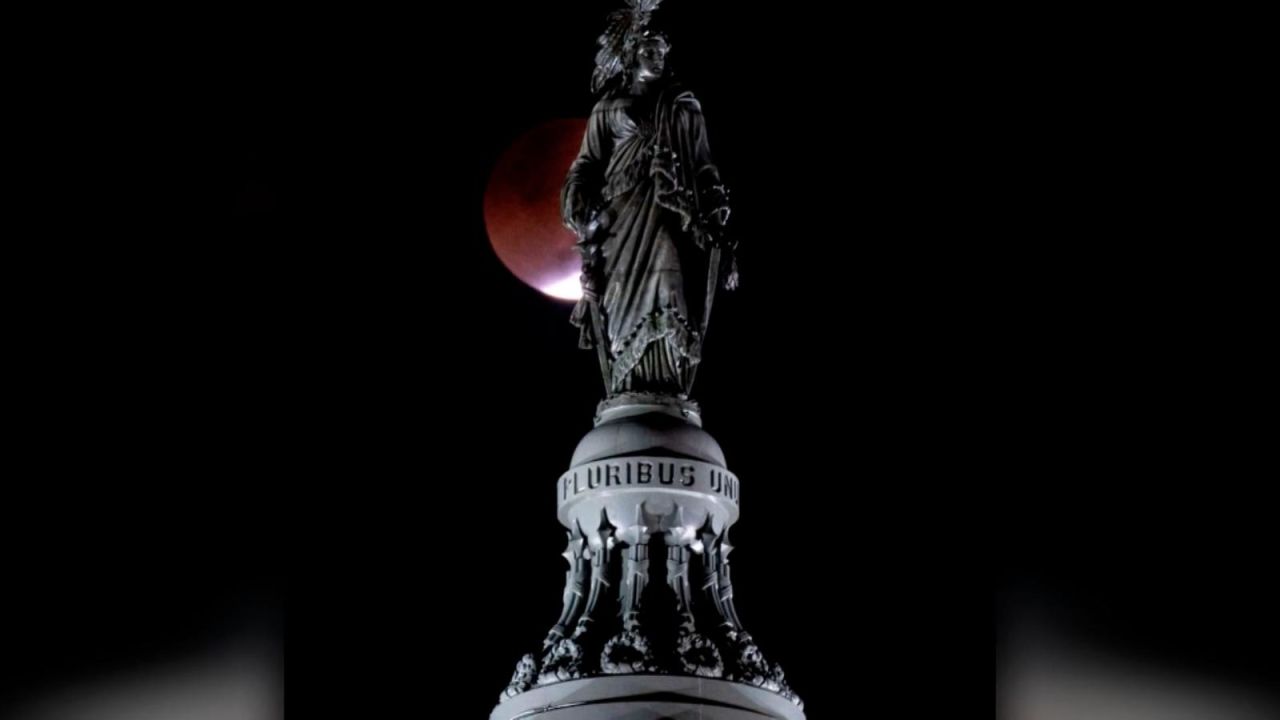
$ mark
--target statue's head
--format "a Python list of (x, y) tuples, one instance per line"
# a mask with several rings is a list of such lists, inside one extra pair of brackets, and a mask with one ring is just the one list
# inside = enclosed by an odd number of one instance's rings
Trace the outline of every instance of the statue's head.
[(592, 91), (599, 93), (611, 86), (636, 82), (647, 82), (664, 76), (665, 58), (670, 46), (666, 36), (649, 28), (652, 14), (662, 0), (626, 0), (627, 8), (610, 13), (607, 28), (597, 41), (600, 47), (596, 57), (596, 66), (592, 79)]
[(637, 41), (634, 48), (634, 53), (629, 64), (628, 70), (634, 80), (641, 82), (648, 82), (662, 77), (666, 67), (666, 57), (670, 49), (670, 45), (666, 37), (662, 33), (646, 32)]

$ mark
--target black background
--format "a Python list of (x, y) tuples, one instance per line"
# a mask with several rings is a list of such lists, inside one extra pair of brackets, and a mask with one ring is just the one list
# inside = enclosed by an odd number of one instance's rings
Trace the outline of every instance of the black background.
[[(285, 641), (287, 713), (485, 717), (521, 654), (534, 648), (557, 615), (563, 568), (551, 487), (590, 422), (599, 391), (592, 355), (576, 350), (567, 305), (546, 299), (508, 274), (488, 247), (480, 204), (490, 168), (509, 142), (546, 119), (586, 115), (594, 42), (610, 4), (577, 0), (391, 13), (345, 11), (164, 17), (143, 40), (111, 42), (110, 63), (88, 67), (67, 171), (60, 169), (52, 219), (64, 235), (40, 267), (50, 279), (28, 303), (36, 370), (23, 383), (36, 399), (18, 437), (34, 461), (14, 470), (7, 514), (4, 672), (11, 700), (56, 691), (67, 683), (198, 654), (237, 627), (265, 628)], [(1128, 656), (1262, 686), (1277, 676), (1273, 517), (1249, 457), (1262, 439), (1226, 401), (1240, 399), (1234, 352), (1221, 342), (1203, 273), (1186, 274), (1160, 206), (1158, 128), (1141, 108), (1146, 71), (1119, 69), (1107, 34), (1076, 42), (1089, 20), (1046, 11), (1032, 18), (668, 0), (669, 61), (702, 98), (713, 151), (734, 194), (733, 228), (742, 245), (743, 289), (719, 302), (695, 396), (745, 490), (734, 572), (743, 620), (820, 719), (868, 707), (991, 711), (991, 594), (998, 651), (1011, 617), (1034, 607), (1066, 632)]]

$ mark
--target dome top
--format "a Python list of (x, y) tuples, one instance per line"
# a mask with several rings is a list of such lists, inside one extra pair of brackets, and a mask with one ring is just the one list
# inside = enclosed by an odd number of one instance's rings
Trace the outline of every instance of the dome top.
[(662, 411), (652, 411), (605, 419), (583, 437), (572, 456), (571, 467), (603, 459), (632, 455), (651, 455), (688, 458), (726, 467), (723, 451), (714, 438), (700, 427), (683, 418)]

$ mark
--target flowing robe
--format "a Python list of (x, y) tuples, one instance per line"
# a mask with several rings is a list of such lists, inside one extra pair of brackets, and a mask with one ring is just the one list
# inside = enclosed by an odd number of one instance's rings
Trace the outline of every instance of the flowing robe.
[[(700, 328), (694, 313), (700, 314), (706, 275), (703, 251), (719, 228), (707, 218), (725, 203), (725, 194), (709, 152), (701, 108), (692, 93), (673, 83), (663, 83), (638, 96), (619, 91), (606, 94), (594, 107), (578, 158), (573, 163), (562, 193), (562, 213), (566, 223), (582, 232), (596, 221), (601, 227), (584, 240), (599, 246), (600, 306), (612, 366), (611, 393), (630, 390), (683, 393), (691, 370), (700, 359)], [(591, 347), (590, 319), (585, 297), (574, 310), (573, 322), (582, 329), (582, 345)]]

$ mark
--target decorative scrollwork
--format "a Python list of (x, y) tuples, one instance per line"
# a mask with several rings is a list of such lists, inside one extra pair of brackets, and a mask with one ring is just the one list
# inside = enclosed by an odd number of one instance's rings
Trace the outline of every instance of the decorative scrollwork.
[(713, 678), (723, 678), (725, 669), (720, 652), (712, 640), (701, 634), (694, 632), (681, 633), (676, 646), (676, 656), (681, 674)]
[(500, 696), (500, 703), (532, 688), (537, 680), (538, 667), (535, 657), (531, 654), (526, 654), (520, 660), (508, 686)]
[[(801, 708), (803, 704), (787, 683), (781, 668), (767, 660), (749, 633), (743, 630), (733, 605), (727, 558), (731, 549), (725, 528), (716, 533), (709, 516), (698, 520), (701, 526), (688, 524), (680, 507), (659, 515), (637, 506), (634, 520), (623, 527), (614, 526), (603, 511), (596, 531), (584, 532), (580, 527), (570, 534), (565, 556), (571, 566), (566, 576), (565, 605), (560, 620), (546, 638), (541, 656), (524, 655), (502, 697), (506, 699), (539, 686), (603, 675), (666, 674), (725, 679), (777, 693)], [(645, 592), (651, 546), (663, 547), (667, 566), (667, 584)], [(697, 585), (691, 583), (691, 564), (701, 569)], [(614, 588), (611, 579), (622, 576), (621, 588)], [(572, 620), (572, 633), (565, 637)]]
[(585, 664), (586, 655), (580, 642), (574, 638), (565, 638), (555, 643), (545, 656), (541, 672), (536, 683), (542, 685), (581, 678), (587, 676), (590, 670)]
[(660, 673), (665, 671), (655, 656), (649, 638), (638, 628), (623, 631), (609, 640), (601, 654), (601, 672), (606, 674)]

